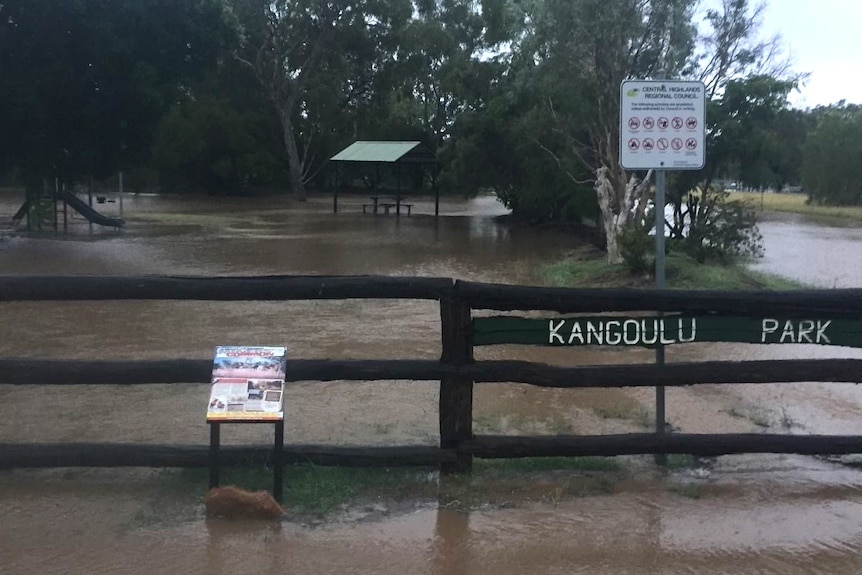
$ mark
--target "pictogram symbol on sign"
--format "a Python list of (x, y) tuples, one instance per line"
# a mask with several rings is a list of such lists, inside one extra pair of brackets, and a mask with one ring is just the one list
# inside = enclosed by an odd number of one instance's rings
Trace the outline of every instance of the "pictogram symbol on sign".
[(664, 117), (660, 117), (657, 122), (659, 129), (663, 130), (668, 128), (669, 123), (668, 119)]
[(668, 139), (664, 138), (659, 138), (656, 143), (658, 149), (663, 151), (668, 149), (669, 144)]
[(687, 149), (690, 150), (695, 150), (697, 147), (697, 140), (694, 138), (688, 138), (685, 144)]
[(692, 117), (688, 117), (686, 121), (686, 126), (687, 128), (692, 130), (696, 128), (698, 124), (698, 122), (696, 118)]
[(635, 130), (639, 128), (640, 124), (640, 120), (636, 117), (632, 117), (631, 119), (630, 117), (628, 124), (630, 129)]
[(633, 138), (628, 141), (628, 148), (633, 151), (638, 150), (640, 146), (640, 144), (638, 140), (634, 138)]
[(654, 141), (650, 138), (646, 138), (643, 142), (643, 149), (646, 151), (651, 151), (654, 147), (655, 146)]
[(681, 138), (674, 138), (671, 142), (671, 147), (675, 150), (681, 150), (683, 145), (683, 142)]
[(672, 125), (674, 129), (681, 129), (683, 126), (683, 122), (682, 118), (678, 117), (674, 117), (672, 121)]
[(643, 125), (644, 129), (648, 130), (652, 130), (653, 129), (655, 125), (655, 121), (653, 118), (649, 117), (645, 117), (643, 120)]

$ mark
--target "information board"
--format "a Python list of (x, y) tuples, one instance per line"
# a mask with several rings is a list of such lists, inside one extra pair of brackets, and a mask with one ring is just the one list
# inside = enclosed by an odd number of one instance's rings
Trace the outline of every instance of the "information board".
[(234, 421), (283, 421), (283, 403), (286, 351), (285, 347), (238, 346), (218, 346), (216, 350), (213, 366), (211, 391), (207, 411), (207, 421), (229, 422)]
[(668, 81), (662, 80), (640, 81), (624, 81), (621, 86), (620, 105), (620, 164), (627, 169), (650, 169), (695, 170), (703, 168), (705, 161), (705, 85), (698, 81)]

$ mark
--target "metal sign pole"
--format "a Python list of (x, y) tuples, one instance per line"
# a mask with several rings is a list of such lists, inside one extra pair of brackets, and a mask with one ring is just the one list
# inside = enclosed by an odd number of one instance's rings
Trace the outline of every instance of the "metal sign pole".
[[(665, 225), (666, 171), (662, 169), (657, 169), (656, 175), (655, 222), (655, 288), (660, 289), (665, 289)], [(655, 393), (656, 417), (656, 435), (664, 435), (666, 426), (665, 386), (656, 386)], [(655, 350), (655, 364), (662, 367), (665, 363), (665, 350), (660, 338)], [(665, 465), (667, 461), (666, 454), (657, 454), (655, 459), (657, 464)], [(659, 70), (656, 76), (656, 80), (666, 80), (666, 74), (664, 70)]]
[[(665, 200), (666, 170), (701, 170), (705, 163), (705, 85), (698, 81), (667, 80), (664, 70), (659, 70), (653, 80), (624, 80), (620, 88), (620, 165), (627, 170), (656, 170), (655, 225), (655, 287), (661, 289), (665, 288)], [(656, 435), (664, 434), (666, 425), (664, 386), (656, 386)], [(665, 365), (665, 350), (660, 341), (656, 344), (656, 365)], [(656, 455), (656, 461), (663, 464), (666, 460), (665, 455)]]
[[(665, 200), (666, 171), (660, 168), (656, 173), (655, 224), (655, 288), (660, 289), (665, 288), (665, 216), (664, 212)], [(656, 386), (656, 433), (660, 435), (665, 433), (665, 386)], [(665, 352), (663, 344), (659, 341), (655, 349), (655, 365), (662, 366), (665, 362)], [(666, 461), (666, 455), (658, 454), (655, 461), (663, 465)]]

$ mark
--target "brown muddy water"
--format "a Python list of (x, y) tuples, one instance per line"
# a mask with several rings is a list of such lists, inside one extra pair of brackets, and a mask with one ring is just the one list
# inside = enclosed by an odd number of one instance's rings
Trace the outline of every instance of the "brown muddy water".
[[(720, 457), (695, 470), (659, 471), (645, 458), (619, 458), (624, 471), (612, 475), (603, 493), (558, 498), (560, 486), (577, 480), (580, 472), (562, 472), (519, 489), (506, 504), (465, 511), (423, 502), (404, 508), (385, 504), (350, 509), (325, 524), (244, 522), (207, 519), (197, 497), (166, 485), (159, 470), (22, 470), (0, 474), (0, 573), (234, 573), (257, 572), (393, 574), (654, 573), (861, 573), (862, 562), (862, 472), (834, 461), (805, 456), (746, 456)], [(577, 240), (559, 231), (524, 229), (494, 219), (506, 211), (491, 198), (445, 201), (436, 220), (431, 200), (416, 201), (412, 218), (362, 215), (359, 199), (341, 201), (341, 213), (332, 215), (328, 198), (299, 204), (284, 200), (234, 200), (127, 195), (123, 200), (128, 226), (120, 231), (94, 228), (73, 217), (70, 233), (12, 234), (0, 242), (0, 272), (8, 274), (236, 274), (372, 274), (442, 276), (489, 282), (542, 284), (542, 266), (578, 247)], [(285, 344), (294, 358), (439, 358), (439, 309), (433, 302), (336, 301), (231, 303), (193, 302), (11, 303), (0, 305), (0, 354), (21, 357), (94, 358), (210, 357), (216, 344)], [(140, 386), (126, 391), (84, 386), (67, 389), (0, 386), (0, 438), (7, 442), (92, 441), (206, 444), (205, 404), (208, 386)], [(433, 444), (437, 441), (437, 386), (430, 382), (339, 382), (294, 384), (286, 398), (286, 443)], [(668, 418), (675, 428), (689, 432), (862, 433), (862, 393), (855, 385), (707, 386), (668, 390)], [(474, 420), (477, 433), (600, 433), (645, 430), (652, 420), (653, 390), (543, 390), (520, 385), (477, 385)], [(862, 237), (857, 229), (827, 228), (788, 218), (762, 224), (768, 254), (759, 267), (809, 282), (814, 265), (822, 287), (862, 287)], [(668, 361), (794, 357), (862, 357), (860, 352), (841, 348), (696, 344), (668, 349)], [(647, 351), (565, 350), (501, 346), (477, 350), (480, 358), (515, 358), (571, 365), (652, 361)], [(224, 442), (270, 441), (270, 431), (253, 426), (230, 426), (222, 432)], [(0, 214), (13, 214), (17, 198), (0, 195)], [(104, 212), (115, 216), (118, 204), (104, 204)]]

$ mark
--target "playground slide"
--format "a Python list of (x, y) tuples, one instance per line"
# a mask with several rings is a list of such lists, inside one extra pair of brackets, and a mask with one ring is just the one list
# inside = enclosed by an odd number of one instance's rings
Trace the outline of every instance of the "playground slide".
[(27, 213), (29, 209), (30, 203), (29, 199), (25, 201), (16, 213), (12, 216), (12, 220), (16, 222), (22, 219)]
[(88, 220), (93, 223), (100, 225), (114, 227), (118, 228), (124, 225), (124, 219), (108, 217), (98, 212), (72, 192), (66, 191), (60, 191), (58, 197), (64, 201)]

